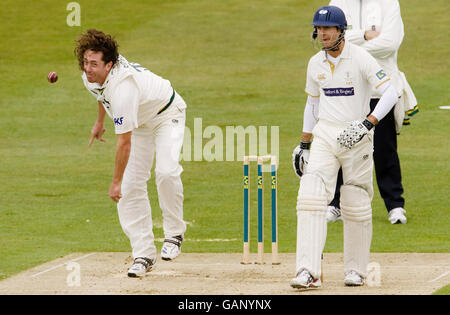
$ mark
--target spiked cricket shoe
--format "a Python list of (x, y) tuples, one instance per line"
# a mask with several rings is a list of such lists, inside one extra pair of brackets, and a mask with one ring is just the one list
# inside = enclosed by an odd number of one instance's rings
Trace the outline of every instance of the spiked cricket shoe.
[(181, 252), (181, 246), (183, 239), (184, 238), (180, 235), (177, 236), (169, 238), (166, 238), (164, 241), (163, 246), (161, 250), (161, 257), (162, 259), (167, 261), (175, 259)]
[(300, 272), (299, 272), (295, 278), (291, 279), (290, 283), (291, 287), (299, 289), (310, 288), (317, 288), (321, 286), (321, 282), (320, 279), (314, 279), (312, 275), (305, 269), (304, 269)]
[(391, 223), (392, 224), (405, 224), (407, 223), (407, 219), (405, 215), (406, 211), (402, 208), (398, 207), (400, 208), (397, 208), (390, 210), (389, 215), (389, 220)]
[(360, 286), (364, 285), (364, 280), (362, 276), (361, 276), (356, 272), (352, 270), (351, 271), (347, 273), (344, 280), (344, 284), (347, 286)]
[(328, 206), (327, 211), (326, 218), (328, 223), (337, 221), (342, 220), (341, 212), (340, 209), (334, 206)]
[(131, 277), (142, 277), (144, 276), (154, 268), (155, 264), (155, 260), (154, 260), (147, 258), (141, 257), (139, 257), (134, 260), (134, 262), (132, 266), (128, 271), (128, 276)]

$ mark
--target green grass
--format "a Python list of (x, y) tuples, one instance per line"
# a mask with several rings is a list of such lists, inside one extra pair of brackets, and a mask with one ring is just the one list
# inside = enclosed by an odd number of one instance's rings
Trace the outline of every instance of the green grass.
[[(280, 135), (279, 202), (279, 228), (280, 252), (295, 252), (296, 232), (296, 200), (298, 181), (292, 171), (291, 154), (300, 137), (302, 115), (306, 98), (304, 90), (307, 61), (314, 51), (309, 41), (310, 23), (315, 9), (327, 1), (268, 0), (230, 1), (209, 0), (161, 1), (78, 1), (81, 6), (81, 27), (67, 27), (66, 1), (20, 1), (4, 0), (0, 12), (0, 79), (0, 157), (0, 189), (2, 196), (0, 213), (0, 279), (49, 260), (74, 252), (107, 251), (130, 251), (129, 244), (120, 227), (115, 206), (108, 198), (107, 193), (112, 175), (115, 139), (112, 123), (107, 122), (106, 144), (97, 143), (88, 150), (87, 145), (96, 113), (96, 103), (83, 86), (73, 53), (74, 41), (81, 32), (89, 28), (98, 28), (115, 35), (120, 45), (120, 52), (129, 60), (138, 62), (168, 79), (188, 103), (187, 126), (194, 132), (194, 118), (202, 117), (204, 129), (209, 125), (220, 126), (225, 135), (225, 126), (279, 126)], [(373, 203), (374, 234), (372, 252), (449, 252), (449, 218), (448, 179), (450, 175), (449, 154), (449, 111), (440, 110), (438, 106), (449, 105), (447, 93), (450, 79), (448, 54), (450, 45), (446, 30), (448, 0), (438, 0), (425, 4), (420, 0), (401, 2), (406, 35), (399, 54), (399, 62), (419, 100), (420, 112), (398, 138), (408, 220), (408, 225), (391, 225), (376, 187)], [(185, 252), (241, 252), (242, 218), (241, 162), (184, 162), (185, 218), (190, 223), (185, 237), (191, 239), (237, 239), (231, 242), (185, 242)], [(342, 251), (342, 223), (329, 225), (326, 252)], [(152, 209), (157, 224), (161, 219), (154, 182), (150, 179), (149, 186)], [(59, 80), (54, 86), (47, 83), (46, 76), (49, 71), (58, 71)], [(154, 228), (156, 238), (163, 237), (162, 228)], [(268, 236), (270, 224), (265, 224)]]
[(434, 292), (433, 295), (450, 295), (450, 284)]

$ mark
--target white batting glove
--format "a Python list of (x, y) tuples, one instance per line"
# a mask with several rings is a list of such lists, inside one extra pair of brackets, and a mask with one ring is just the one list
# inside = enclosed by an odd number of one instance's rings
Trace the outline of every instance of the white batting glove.
[(369, 120), (366, 119), (362, 122), (358, 121), (354, 121), (345, 129), (341, 132), (337, 139), (338, 143), (343, 147), (350, 149), (364, 137), (374, 126)]
[(295, 148), (292, 155), (293, 161), (293, 167), (296, 174), (300, 179), (303, 174), (304, 174), (306, 166), (308, 163), (310, 151), (310, 148), (311, 142), (301, 142), (301, 144)]

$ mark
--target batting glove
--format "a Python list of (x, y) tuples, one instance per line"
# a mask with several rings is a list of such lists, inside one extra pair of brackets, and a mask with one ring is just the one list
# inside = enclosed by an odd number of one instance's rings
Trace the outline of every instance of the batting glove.
[(337, 139), (337, 140), (341, 147), (345, 147), (350, 149), (364, 137), (374, 126), (369, 120), (366, 119), (362, 122), (358, 121), (354, 121), (345, 129), (341, 132)]
[(306, 166), (308, 163), (310, 152), (310, 150), (311, 142), (301, 142), (300, 145), (295, 148), (292, 155), (293, 161), (293, 167), (296, 174), (300, 179), (303, 174), (304, 174)]

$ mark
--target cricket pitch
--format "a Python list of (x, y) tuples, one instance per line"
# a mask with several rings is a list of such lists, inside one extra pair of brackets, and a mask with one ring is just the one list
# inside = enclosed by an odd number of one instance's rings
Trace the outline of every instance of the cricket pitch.
[(427, 295), (450, 283), (450, 253), (371, 253), (370, 261), (378, 267), (377, 281), (362, 287), (345, 287), (343, 283), (344, 274), (342, 253), (324, 253), (324, 282), (321, 288), (303, 291), (291, 288), (288, 282), (295, 274), (295, 253), (280, 253), (281, 265), (270, 265), (270, 255), (266, 254), (266, 265), (244, 265), (240, 263), (243, 254), (233, 253), (183, 253), (173, 261), (162, 261), (159, 256), (155, 269), (141, 279), (127, 277), (127, 271), (133, 261), (129, 253), (97, 252), (93, 253), (75, 253), (38, 266), (0, 281), (0, 294), (41, 294), (45, 295), (88, 294), (92, 295), (127, 294), (194, 295), (300, 295), (306, 294), (361, 295), (369, 294), (374, 295), (382, 294), (393, 295)]

